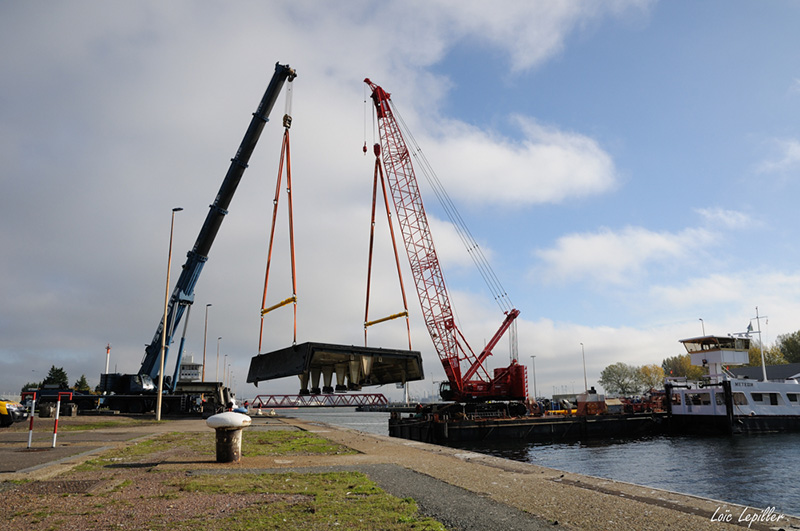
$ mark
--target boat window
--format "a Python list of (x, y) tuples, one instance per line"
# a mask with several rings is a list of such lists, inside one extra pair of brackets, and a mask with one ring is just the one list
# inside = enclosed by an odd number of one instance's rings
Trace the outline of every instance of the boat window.
[(787, 393), (787, 397), (789, 401), (793, 404), (798, 404), (800, 401), (800, 393)]
[(690, 403), (694, 405), (711, 405), (710, 394), (706, 392), (701, 393), (687, 393), (686, 397), (687, 399), (687, 403)]
[(722, 393), (715, 393), (716, 403), (716, 405), (721, 406), (725, 405), (724, 402), (724, 394)]
[(770, 405), (774, 406), (781, 405), (782, 401), (779, 393), (752, 393), (752, 397), (755, 402), (764, 405)]
[(748, 403), (747, 399), (744, 393), (738, 392), (734, 393), (733, 394), (733, 401), (734, 405), (747, 405)]

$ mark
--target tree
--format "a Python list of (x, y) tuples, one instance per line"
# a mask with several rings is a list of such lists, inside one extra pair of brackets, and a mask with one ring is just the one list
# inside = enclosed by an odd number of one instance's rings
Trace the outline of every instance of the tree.
[(783, 354), (786, 363), (796, 363), (800, 362), (800, 331), (787, 334), (779, 335), (776, 341), (776, 345), (779, 351)]
[[(764, 359), (766, 365), (779, 365), (788, 363), (777, 342), (776, 344), (764, 349)], [(762, 365), (760, 344), (756, 342), (752, 342), (748, 353), (750, 366), (756, 366), (760, 367)]]
[(642, 385), (639, 376), (639, 369), (627, 364), (620, 362), (607, 366), (602, 372), (598, 381), (609, 394), (628, 395), (637, 394), (641, 389)]
[(29, 382), (22, 386), (21, 393), (24, 392), (31, 390), (36, 390), (40, 388), (41, 384), (38, 382)]
[(91, 392), (91, 388), (88, 383), (84, 374), (82, 374), (80, 378), (76, 381), (72, 388), (76, 391)]
[(646, 365), (639, 367), (639, 379), (645, 391), (653, 388), (660, 389), (662, 388), (665, 374), (663, 368), (654, 364)]
[(63, 368), (57, 368), (53, 365), (49, 371), (47, 377), (43, 380), (42, 385), (52, 385), (57, 386), (64, 389), (69, 388), (68, 377), (66, 373)]
[(704, 375), (704, 371), (702, 367), (694, 366), (691, 363), (691, 356), (687, 353), (682, 355), (678, 355), (664, 359), (661, 366), (664, 371), (666, 377), (685, 377), (690, 380), (700, 380)]

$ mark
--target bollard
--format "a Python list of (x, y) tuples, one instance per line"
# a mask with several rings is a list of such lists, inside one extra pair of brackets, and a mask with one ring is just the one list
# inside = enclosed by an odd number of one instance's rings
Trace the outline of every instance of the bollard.
[(216, 461), (221, 463), (238, 462), (241, 457), (241, 448), (242, 430), (251, 424), (251, 418), (244, 414), (233, 412), (224, 412), (207, 418), (207, 425), (216, 430)]

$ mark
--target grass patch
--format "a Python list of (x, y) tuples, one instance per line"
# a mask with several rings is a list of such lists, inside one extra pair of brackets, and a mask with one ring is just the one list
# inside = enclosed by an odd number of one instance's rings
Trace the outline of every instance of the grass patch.
[(234, 496), (248, 494), (274, 494), (303, 495), (302, 501), (295, 503), (282, 502), (264, 503), (237, 512), (223, 519), (210, 522), (201, 518), (172, 523), (174, 529), (191, 529), (195, 531), (222, 529), (237, 531), (264, 529), (315, 530), (331, 528), (365, 530), (379, 529), (386, 530), (445, 530), (444, 526), (432, 519), (418, 515), (418, 507), (412, 498), (399, 499), (386, 493), (362, 473), (352, 472), (334, 473), (310, 474), (287, 473), (275, 474), (203, 475), (181, 480), (178, 485), (181, 491), (192, 493), (214, 493)]
[(242, 455), (247, 457), (251, 456), (272, 455), (330, 455), (353, 454), (358, 453), (348, 448), (308, 432), (289, 430), (280, 430), (260, 432), (244, 430), (242, 442)]
[[(151, 455), (177, 448), (182, 448), (201, 455), (215, 455), (216, 449), (215, 433), (211, 430), (204, 432), (180, 433), (176, 432), (164, 434), (127, 446), (107, 451), (96, 458), (88, 460), (74, 468), (74, 472), (85, 472), (108, 466), (137, 462)], [(332, 455), (355, 454), (354, 450), (307, 432), (290, 430), (280, 430), (261, 432), (244, 430), (242, 440), (242, 457), (286, 455)]]
[(73, 469), (76, 472), (90, 471), (99, 468), (115, 464), (121, 464), (134, 462), (138, 461), (147, 456), (174, 448), (176, 442), (191, 441), (190, 434), (169, 433), (130, 445), (106, 451), (98, 457), (84, 462)]
[(91, 422), (71, 424), (68, 419), (60, 419), (59, 428), (60, 431), (86, 431), (98, 429), (120, 428), (131, 427), (139, 427), (143, 426), (156, 425), (157, 421), (121, 417), (121, 418), (110, 420), (99, 420)]

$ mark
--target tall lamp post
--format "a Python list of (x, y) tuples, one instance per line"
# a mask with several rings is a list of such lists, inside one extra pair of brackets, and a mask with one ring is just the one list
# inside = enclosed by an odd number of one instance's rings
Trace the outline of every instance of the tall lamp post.
[(703, 335), (704, 337), (705, 335), (704, 320), (701, 318), (699, 318), (699, 320), (701, 323)]
[(585, 387), (585, 391), (588, 392), (588, 383), (586, 373), (585, 355), (584, 344), (580, 343), (582, 350), (583, 367), (584, 373)]
[(156, 409), (156, 421), (161, 421), (161, 413), (163, 386), (164, 360), (165, 355), (167, 328), (167, 315), (169, 299), (170, 279), (172, 248), (175, 213), (184, 210), (180, 206), (172, 209), (168, 259), (168, 263), (166, 281), (164, 309), (164, 314), (162, 326), (159, 376), (158, 379), (158, 389)]
[(537, 395), (536, 382), (535, 361), (535, 355), (532, 355), (531, 358), (532, 362), (533, 376), (534, 396), (534, 402), (537, 398), (538, 394)]
[(207, 338), (208, 308), (213, 305), (209, 303), (206, 306), (205, 316), (204, 335), (204, 346), (203, 355), (202, 378), (202, 382), (205, 382), (205, 374), (206, 356)]
[(215, 381), (219, 381), (218, 373), (219, 367), (219, 358), (220, 342), (222, 338), (223, 337), (218, 337), (217, 348), (216, 366), (215, 377)]

